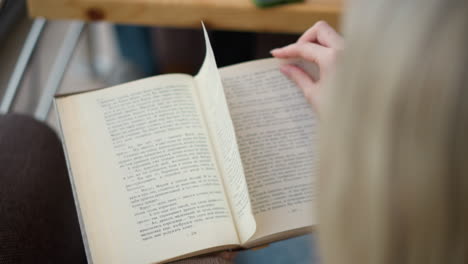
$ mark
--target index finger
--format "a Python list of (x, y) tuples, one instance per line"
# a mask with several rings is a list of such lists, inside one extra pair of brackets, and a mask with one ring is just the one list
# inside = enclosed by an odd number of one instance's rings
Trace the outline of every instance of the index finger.
[(342, 37), (327, 23), (323, 21), (320, 21), (316, 23), (304, 33), (300, 37), (297, 42), (299, 43), (314, 42), (327, 47), (332, 48), (338, 49), (342, 49), (344, 45)]
[(295, 43), (289, 45), (282, 48), (276, 49), (271, 51), (273, 56), (283, 59), (294, 58), (301, 58), (307, 61), (316, 63), (317, 65), (321, 66), (322, 62), (323, 54), (326, 54), (327, 48), (314, 43)]

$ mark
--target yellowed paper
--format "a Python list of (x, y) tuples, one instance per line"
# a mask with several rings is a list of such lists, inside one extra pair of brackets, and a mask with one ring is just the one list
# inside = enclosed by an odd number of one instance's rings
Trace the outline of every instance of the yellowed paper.
[(314, 148), (315, 117), (311, 107), (307, 103), (300, 90), (279, 71), (280, 61), (273, 59), (265, 59), (226, 67), (220, 70), (232, 120), (234, 124), (241, 157), (247, 182), (253, 211), (257, 224), (257, 230), (251, 241), (257, 239), (277, 233), (313, 225), (313, 220), (314, 191), (315, 183), (314, 173), (315, 169)]
[(185, 75), (163, 75), (97, 91), (57, 99), (57, 106), (64, 135), (64, 139), (74, 180), (93, 263), (154, 263), (196, 251), (224, 245), (233, 245), (239, 242), (222, 182), (200, 108), (197, 102), (193, 77)]
[(227, 105), (219, 73), (207, 34), (204, 28), (206, 48), (206, 57), (199, 73), (195, 78), (198, 93), (207, 123), (211, 140), (213, 144), (224, 181), (224, 185), (231, 205), (231, 209), (236, 224), (240, 242), (243, 243), (249, 239), (254, 233), (256, 229), (256, 224), (253, 216), (246, 182), (232, 122)]

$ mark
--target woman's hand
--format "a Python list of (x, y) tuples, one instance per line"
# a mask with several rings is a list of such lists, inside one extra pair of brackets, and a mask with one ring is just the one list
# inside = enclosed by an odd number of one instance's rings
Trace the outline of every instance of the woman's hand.
[(301, 88), (305, 96), (317, 112), (319, 111), (321, 88), (325, 79), (334, 71), (338, 53), (344, 49), (344, 39), (329, 25), (323, 21), (319, 21), (305, 32), (296, 42), (285, 47), (272, 50), (271, 53), (276, 58), (284, 59), (299, 58), (317, 64), (319, 68), (319, 79), (315, 80), (302, 69), (297, 66), (290, 64), (281, 65), (281, 71)]

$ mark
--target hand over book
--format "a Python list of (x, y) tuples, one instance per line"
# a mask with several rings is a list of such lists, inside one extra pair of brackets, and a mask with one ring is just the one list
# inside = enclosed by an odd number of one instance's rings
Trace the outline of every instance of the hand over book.
[(205, 30), (206, 57), (199, 73), (194, 77), (182, 74), (169, 74), (144, 79), (113, 87), (76, 94), (57, 96), (55, 100), (84, 240), (90, 263), (158, 263), (226, 249), (248, 248), (306, 233), (314, 223), (313, 215), (314, 193), (314, 143), (315, 119), (312, 110), (297, 87), (279, 72), (280, 61), (275, 59), (258, 60), (218, 69), (208, 37)]

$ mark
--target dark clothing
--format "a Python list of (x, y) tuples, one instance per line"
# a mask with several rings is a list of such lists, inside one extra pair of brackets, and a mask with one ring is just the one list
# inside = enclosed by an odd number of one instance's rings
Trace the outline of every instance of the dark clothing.
[(60, 140), (51, 128), (29, 117), (20, 115), (5, 115), (0, 117), (0, 264), (21, 263), (86, 263), (86, 260), (75, 208)]

